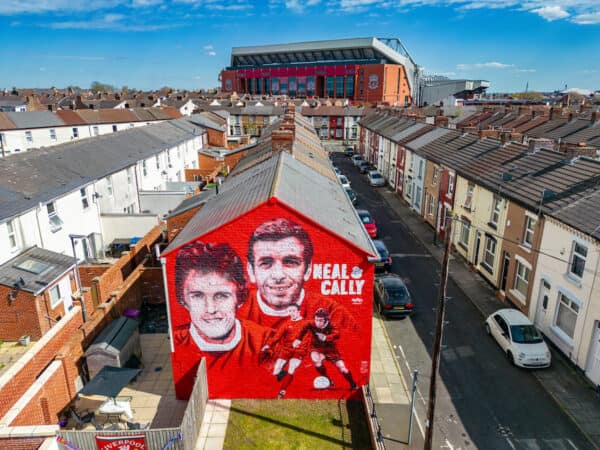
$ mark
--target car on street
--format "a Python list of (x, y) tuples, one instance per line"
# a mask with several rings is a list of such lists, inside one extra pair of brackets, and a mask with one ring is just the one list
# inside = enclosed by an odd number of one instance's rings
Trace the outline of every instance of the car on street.
[(362, 160), (364, 161), (359, 162), (357, 166), (358, 169), (361, 174), (365, 174), (369, 172), (368, 171), (372, 170), (372, 166), (369, 162)]
[(336, 175), (342, 175), (342, 174), (341, 170), (337, 167), (336, 166), (332, 166), (333, 170)]
[(346, 188), (350, 188), (350, 182), (346, 176), (341, 174), (338, 174), (337, 176), (338, 180), (343, 187)]
[(550, 366), (551, 362), (551, 353), (541, 334), (528, 318), (519, 310), (507, 308), (508, 309), (501, 309), (490, 315), (485, 322), (485, 331), (494, 338), (506, 355), (511, 364), (524, 368), (545, 368)]
[(352, 157), (354, 154), (354, 148), (352, 147), (346, 147), (344, 151), (344, 155), (347, 156)]
[(353, 205), (356, 205), (358, 201), (358, 199), (354, 191), (349, 187), (347, 188), (345, 188), (345, 190)]
[(381, 271), (387, 271), (385, 272), (391, 271), (392, 259), (388, 250), (384, 242), (380, 240), (373, 240), (373, 244), (374, 244), (377, 250), (379, 257), (374, 260), (375, 270), (376, 272)]
[(359, 216), (363, 225), (371, 238), (377, 237), (378, 232), (376, 224), (370, 214), (367, 210), (357, 210), (357, 213)]
[(385, 180), (381, 173), (376, 170), (373, 170), (368, 172), (368, 180), (370, 185), (373, 186), (379, 187), (380, 186), (385, 186)]
[(413, 312), (414, 305), (409, 291), (401, 277), (395, 274), (386, 274), (375, 277), (374, 290), (375, 304), (380, 314), (387, 317), (405, 317)]
[(361, 155), (356, 154), (351, 157), (354, 166), (357, 166), (359, 162), (363, 161)]

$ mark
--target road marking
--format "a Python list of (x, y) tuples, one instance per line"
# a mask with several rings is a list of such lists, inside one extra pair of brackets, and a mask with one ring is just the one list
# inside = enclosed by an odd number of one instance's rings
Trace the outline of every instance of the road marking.
[(515, 446), (510, 439), (510, 438), (507, 437), (505, 438), (507, 442), (511, 448), (511, 449), (516, 450), (516, 447)]
[(400, 258), (419, 257), (429, 258), (432, 256), (429, 254), (413, 254), (395, 253), (391, 253), (390, 255), (393, 257)]
[(574, 444), (570, 439), (568, 439), (566, 440), (569, 445), (574, 449), (577, 450), (577, 448)]
[(445, 445), (443, 445), (439, 448), (447, 448), (451, 450), (454, 450), (454, 448), (450, 442), (449, 443), (448, 439), (445, 439)]
[[(424, 429), (420, 421), (417, 410), (416, 405), (413, 405), (414, 411), (414, 416), (418, 427), (421, 432), (421, 434), (424, 438), (425, 434)], [(405, 363), (410, 373), (412, 373), (409, 366), (408, 361), (400, 344), (397, 345), (401, 353)], [(417, 386), (417, 393), (423, 404), (426, 404), (424, 399), (418, 388), (418, 383)], [(407, 392), (410, 392), (402, 374), (400, 374), (403, 382), (404, 382)]]

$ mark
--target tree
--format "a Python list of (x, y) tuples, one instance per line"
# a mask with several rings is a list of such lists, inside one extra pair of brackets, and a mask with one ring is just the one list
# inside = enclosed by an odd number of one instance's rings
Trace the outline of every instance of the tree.
[(104, 83), (97, 81), (95, 81), (91, 83), (90, 90), (95, 93), (104, 92), (114, 92), (115, 88), (112, 85)]

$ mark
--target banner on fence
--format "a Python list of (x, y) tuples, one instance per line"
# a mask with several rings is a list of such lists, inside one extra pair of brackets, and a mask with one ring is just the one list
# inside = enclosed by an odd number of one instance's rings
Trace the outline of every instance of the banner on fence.
[(96, 438), (97, 450), (146, 450), (146, 441), (144, 435), (120, 436), (103, 436), (97, 435)]

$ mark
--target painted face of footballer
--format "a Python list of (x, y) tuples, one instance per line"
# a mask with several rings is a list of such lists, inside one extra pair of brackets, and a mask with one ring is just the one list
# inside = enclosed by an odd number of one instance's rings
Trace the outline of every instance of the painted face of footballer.
[(300, 240), (294, 237), (289, 237), (276, 241), (258, 241), (254, 243), (253, 249), (254, 259), (253, 264), (248, 264), (248, 272), (250, 280), (256, 284), (262, 298), (272, 309), (284, 310), (291, 304), (297, 301), (304, 283), (310, 277), (310, 270), (306, 266), (303, 255), (304, 247)]
[(198, 271), (191, 271), (184, 282), (184, 289), (185, 301), (189, 311), (192, 324), (200, 336), (210, 342), (218, 343), (226, 340), (234, 326), (237, 301), (237, 291), (235, 283), (215, 272), (207, 273), (202, 273)]

